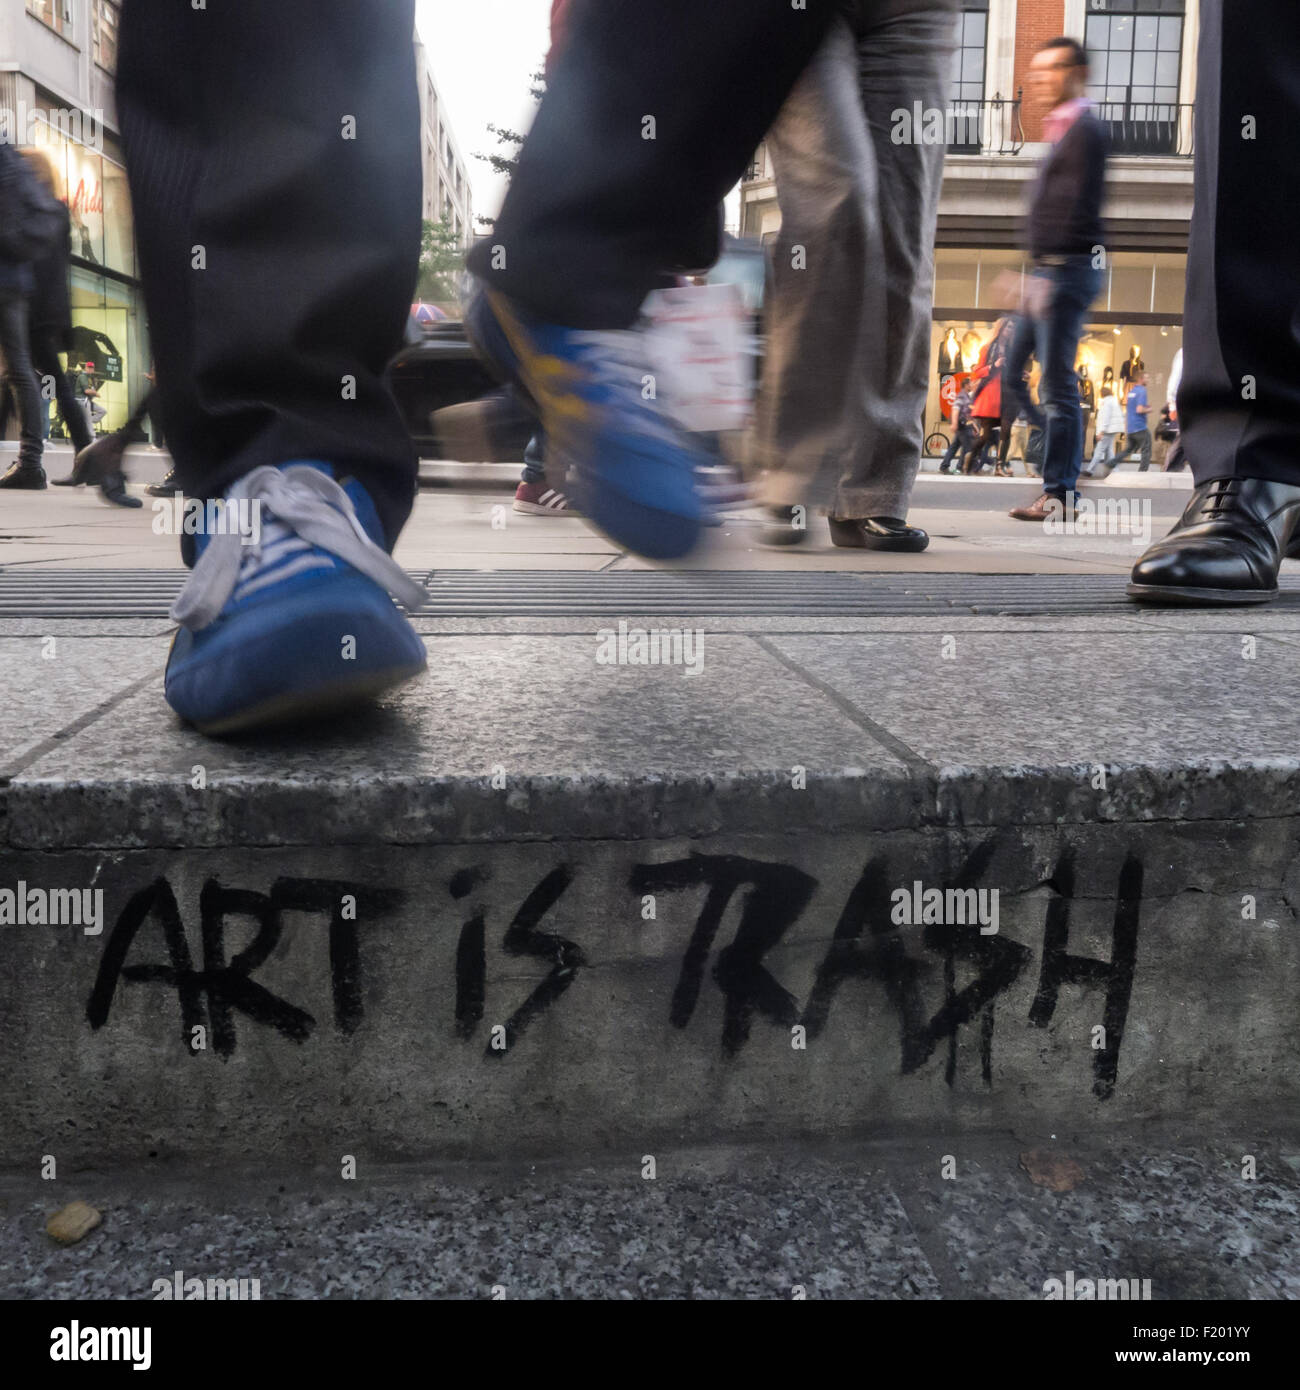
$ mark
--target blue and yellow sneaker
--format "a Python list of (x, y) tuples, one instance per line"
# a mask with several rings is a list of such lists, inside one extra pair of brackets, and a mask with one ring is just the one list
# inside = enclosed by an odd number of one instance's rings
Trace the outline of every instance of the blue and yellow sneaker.
[(475, 346), (503, 379), (520, 384), (538, 408), (559, 475), (567, 468), (569, 484), (580, 512), (619, 544), (647, 558), (670, 559), (686, 555), (698, 542), (708, 513), (695, 488), (695, 469), (706, 461), (687, 435), (654, 399), (645, 399), (645, 380), (654, 375), (645, 358), (644, 335), (637, 330), (599, 331), (572, 329), (539, 320), (502, 294), (480, 288), (466, 313), (466, 328)]
[(173, 642), (165, 677), (165, 696), (173, 710), (207, 734), (222, 735), (316, 716), (367, 700), (425, 670), (425, 645), (388, 595), (415, 610), (425, 594), (382, 547), (382, 530), (369, 494), (354, 480), (340, 486), (324, 463), (301, 462), (255, 469), (226, 492), (217, 533), (200, 532), (196, 566), (170, 613), (182, 625)]

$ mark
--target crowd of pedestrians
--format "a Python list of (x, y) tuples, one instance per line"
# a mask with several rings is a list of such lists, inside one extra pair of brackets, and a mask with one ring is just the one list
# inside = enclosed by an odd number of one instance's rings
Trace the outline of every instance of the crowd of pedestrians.
[[(704, 452), (643, 385), (655, 372), (640, 309), (652, 288), (719, 255), (719, 206), (764, 138), (770, 138), (782, 213), (757, 430), (767, 469), (768, 540), (796, 544), (822, 509), (838, 546), (921, 551), (929, 538), (906, 518), (921, 451), (941, 145), (892, 140), (888, 111), (943, 103), (958, 0), (656, 0), (573, 0), (542, 103), (493, 231), (467, 258), (476, 285), (465, 323), (479, 356), (539, 421), (533, 476), (560, 478), (584, 517), (630, 551), (663, 560), (691, 552), (710, 516), (697, 482)], [(414, 0), (234, 1), (198, 9), (161, 0), (126, 0), (121, 17), (117, 94), (163, 423), (179, 483), (188, 494), (261, 504), (270, 520), (257, 547), (227, 535), (184, 538), (192, 575), (173, 612), (182, 627), (167, 662), (166, 697), (179, 714), (215, 734), (312, 713), (371, 696), (424, 669), (424, 645), (389, 597), (418, 605), (420, 593), (389, 555), (415, 498), (416, 455), (384, 381), (414, 290), (420, 227), (419, 123), (411, 41)], [(1194, 324), (1175, 419), (1197, 484), (1183, 519), (1135, 568), (1130, 594), (1149, 603), (1263, 602), (1277, 593), (1277, 568), (1300, 531), (1300, 483), (1293, 432), (1300, 410), (1289, 211), (1298, 157), (1289, 136), (1297, 100), (1289, 60), (1300, 44), (1294, 0), (1251, 0), (1272, 39), (1264, 50), (1224, 19), (1224, 0), (1203, 0), (1188, 320)], [(1039, 523), (1075, 505), (1086, 432), (1075, 365), (1083, 321), (1099, 287), (1107, 137), (1086, 96), (1089, 57), (1075, 39), (1055, 38), (1034, 54), (1029, 79), (1050, 113), (1027, 222), (1028, 288), (986, 347), (958, 416), (958, 437), (977, 458), (998, 429), (1001, 472), (1017, 422), (1043, 429), (1040, 491), (1010, 515)], [(62, 306), (41, 303), (33, 268), (56, 256), (66, 280), (67, 214), (24, 251), (13, 225), (49, 222), (51, 199), (13, 151), (0, 146), (0, 348), (21, 420), (21, 447), (4, 487), (43, 483), (37, 374), (65, 342)], [(1127, 363), (1124, 432), (1150, 459), (1151, 409), (1140, 360)], [(1219, 124), (1259, 105), (1277, 117), (1221, 161)], [(1116, 432), (1104, 381), (1099, 398), (1100, 470)], [(60, 390), (64, 425), (81, 440), (88, 421)], [(367, 138), (339, 143), (338, 110), (350, 111)], [(1024, 388), (1031, 355), (1041, 364), (1040, 408)], [(339, 633), (361, 634), (344, 661)]]

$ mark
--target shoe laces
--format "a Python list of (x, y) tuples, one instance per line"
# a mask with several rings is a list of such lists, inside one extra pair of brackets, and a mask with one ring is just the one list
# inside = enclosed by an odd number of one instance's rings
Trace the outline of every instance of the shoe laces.
[(426, 592), (366, 533), (345, 490), (332, 478), (315, 467), (296, 465), (283, 468), (264, 466), (254, 469), (225, 493), (226, 506), (247, 502), (261, 508), (262, 523), (257, 540), (249, 545), (236, 529), (211, 535), (186, 584), (170, 610), (173, 620), (194, 631), (210, 625), (219, 615), (239, 584), (253, 580), (262, 563), (263, 553), (278, 546), (277, 560), (296, 550), (318, 547), (359, 571), (413, 611), (424, 604)]
[(1205, 495), (1201, 500), (1199, 511), (1199, 519), (1211, 521), (1220, 519), (1232, 513), (1244, 510), (1240, 498), (1241, 493), (1240, 480), (1232, 477), (1221, 477), (1211, 482)]

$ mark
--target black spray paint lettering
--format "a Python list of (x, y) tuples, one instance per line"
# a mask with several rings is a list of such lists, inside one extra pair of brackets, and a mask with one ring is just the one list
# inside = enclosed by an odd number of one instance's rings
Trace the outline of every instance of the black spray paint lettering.
[[(762, 962), (804, 914), (818, 886), (815, 879), (794, 866), (742, 857), (693, 854), (684, 860), (633, 867), (628, 885), (635, 894), (707, 889), (683, 956), (669, 1011), (672, 1026), (684, 1030), (694, 1015), (710, 955), (727, 908), (743, 888), (740, 917), (733, 940), (717, 953), (711, 976), (724, 996), (722, 1053), (733, 1058), (747, 1045), (755, 1014), (784, 1029), (801, 1022), (812, 1039), (823, 1033), (840, 986), (855, 979), (879, 985), (898, 1019), (901, 1075), (914, 1074), (946, 1042), (945, 1080), (955, 1084), (959, 1028), (978, 1020), (981, 1073), (991, 1086), (996, 999), (1018, 981), (1034, 953), (1017, 942), (937, 923), (924, 928), (921, 945), (939, 958), (945, 997), (931, 1015), (922, 989), (935, 964), (909, 955), (889, 909), (898, 877), (883, 857), (870, 859), (847, 899), (803, 1010)], [(402, 892), (327, 880), (279, 879), (267, 894), (205, 882), (199, 898), (203, 968), (194, 967), (175, 896), (164, 878), (131, 897), (107, 939), (86, 1013), (93, 1029), (106, 1023), (119, 981), (161, 983), (176, 990), (184, 1039), (207, 1017), (218, 1056), (232, 1055), (237, 1013), (301, 1043), (313, 1032), (315, 1018), (250, 978), (280, 942), (284, 912), (328, 915), (331, 990), (336, 1028), (347, 1035), (364, 1016), (358, 924), (395, 911), (405, 901)], [(1105, 1047), (1094, 1055), (1094, 1093), (1105, 1100), (1114, 1092), (1135, 970), (1143, 871), (1131, 854), (1120, 872), (1110, 961), (1070, 955), (1067, 949), (1075, 883), (1073, 853), (1064, 851), (1050, 879), (1039, 982), (1027, 1021), (1040, 1028), (1050, 1025), (1063, 985), (1104, 990)], [(498, 1059), (510, 1052), (529, 1026), (568, 991), (587, 962), (581, 947), (564, 936), (538, 929), (574, 882), (574, 869), (564, 863), (547, 872), (522, 903), (501, 940), (505, 954), (549, 960), (553, 968), (506, 1021), (504, 1047), (488, 1047), (486, 1055)], [(487, 993), (486, 908), (474, 904), (458, 935), (454, 965), (456, 1034), (468, 1041), (484, 1019)], [(137, 933), (152, 915), (161, 930), (168, 963), (126, 964)], [(989, 868), (997, 843), (990, 837), (967, 857), (946, 885), (963, 890), (979, 883)], [(232, 917), (250, 917), (258, 928), (249, 946), (226, 960), (224, 925)], [(477, 866), (454, 873), (447, 886), (453, 900), (464, 900), (487, 879)], [(976, 974), (961, 990), (956, 987), (958, 961)], [(342, 902), (354, 896), (357, 920), (343, 917)]]
[[(310, 1036), (317, 1020), (309, 1013), (271, 992), (251, 977), (281, 941), (284, 913), (293, 911), (328, 916), (331, 987), (335, 1025), (345, 1033), (353, 1032), (363, 1018), (357, 924), (394, 912), (405, 898), (401, 892), (327, 880), (282, 878), (265, 894), (206, 881), (200, 893), (200, 928), (203, 968), (195, 969), (175, 896), (166, 878), (160, 878), (130, 898), (108, 937), (86, 1010), (93, 1030), (106, 1024), (119, 981), (163, 983), (177, 991), (183, 1037), (188, 1052), (193, 1029), (204, 1022), (204, 1000), (215, 1054), (228, 1058), (236, 1048), (235, 1012), (300, 1043)], [(138, 932), (151, 915), (158, 921), (169, 962), (126, 964)], [(226, 960), (225, 926), (229, 917), (251, 917), (258, 927), (249, 945)], [(344, 897), (356, 899), (356, 921), (344, 916)]]
[[(489, 1043), (485, 1056), (500, 1059), (513, 1048), (530, 1024), (569, 989), (587, 962), (580, 946), (564, 937), (536, 930), (542, 919), (556, 904), (574, 880), (574, 870), (565, 864), (552, 869), (527, 896), (505, 933), (501, 946), (507, 955), (536, 957), (553, 962), (551, 971), (505, 1022), (503, 1046), (497, 1049)], [(456, 985), (455, 1019), (457, 1034), (463, 1039), (470, 1038), (483, 1018), (486, 995), (485, 913), (480, 907), (462, 927), (457, 944), (455, 975)], [(484, 877), (482, 869), (458, 870), (448, 886), (453, 899), (465, 898)]]
[(707, 884), (708, 891), (684, 956), (671, 1006), (670, 1021), (679, 1029), (687, 1027), (697, 1004), (705, 965), (727, 906), (739, 888), (748, 886), (734, 940), (718, 954), (712, 976), (725, 997), (722, 1045), (725, 1056), (735, 1056), (748, 1040), (755, 1011), (786, 1029), (799, 1021), (795, 1000), (761, 964), (763, 957), (801, 916), (817, 886), (816, 880), (795, 867), (739, 857), (693, 854), (685, 860), (633, 868), (629, 885), (635, 894), (681, 891)]

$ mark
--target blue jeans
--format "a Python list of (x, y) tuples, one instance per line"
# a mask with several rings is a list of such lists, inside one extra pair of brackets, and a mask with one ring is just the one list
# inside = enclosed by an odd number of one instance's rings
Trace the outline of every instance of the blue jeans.
[(1062, 266), (1036, 269), (1033, 276), (1050, 283), (1050, 302), (1036, 325), (1038, 357), (1042, 367), (1040, 398), (1046, 410), (1047, 426), (1042, 472), (1044, 492), (1064, 501), (1075, 492), (1082, 461), (1084, 425), (1075, 367), (1078, 345), (1086, 313), (1099, 290), (1103, 273), (1092, 265), (1090, 257), (1079, 256)]
[(524, 454), (524, 467), (521, 480), (525, 485), (540, 485), (546, 481), (545, 466), (545, 434), (540, 430), (530, 439)]
[(1003, 414), (1014, 418), (1022, 413), (1034, 428), (1046, 429), (1046, 417), (1042, 409), (1031, 400), (1025, 377), (1028, 364), (1037, 347), (1037, 324), (1028, 314), (1019, 314), (1017, 318), (1002, 371)]

